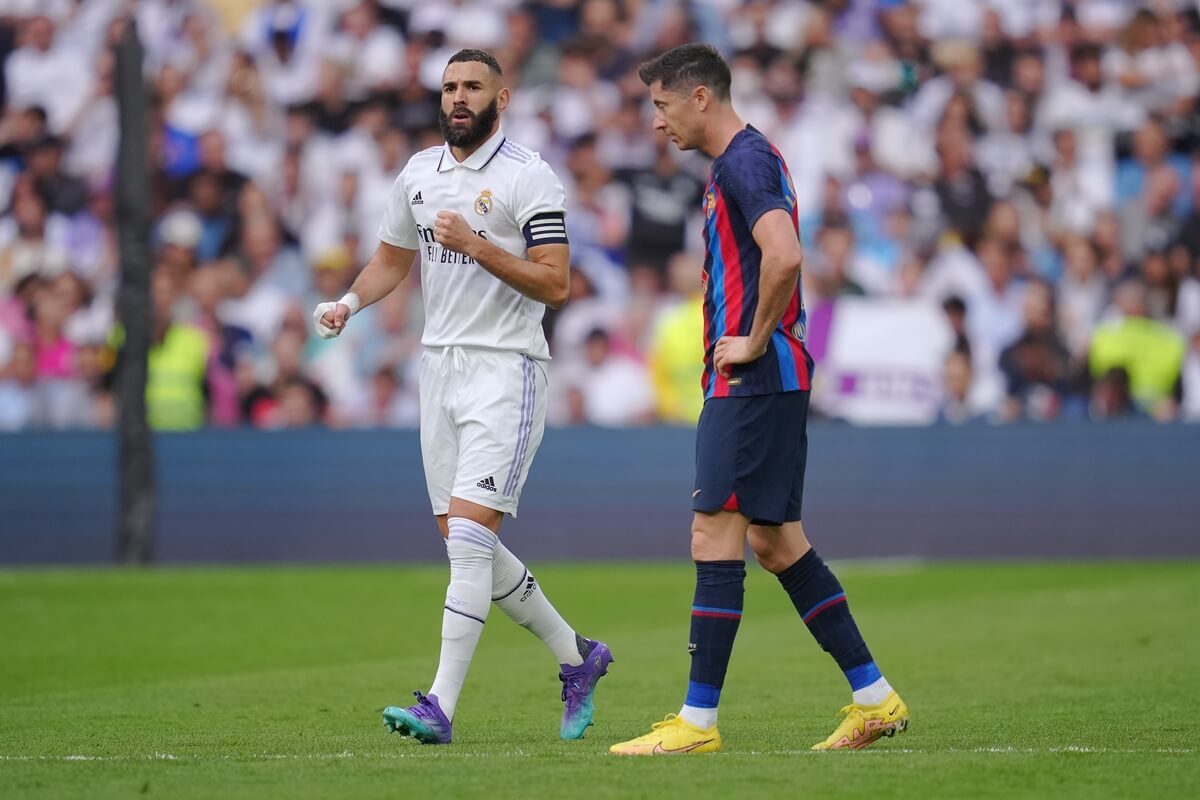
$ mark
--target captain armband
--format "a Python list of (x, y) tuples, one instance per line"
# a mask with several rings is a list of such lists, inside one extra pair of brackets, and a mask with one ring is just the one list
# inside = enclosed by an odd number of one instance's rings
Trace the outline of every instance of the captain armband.
[(527, 247), (551, 244), (568, 244), (567, 232), (565, 224), (565, 215), (561, 212), (548, 212), (535, 215), (523, 226), (522, 230)]

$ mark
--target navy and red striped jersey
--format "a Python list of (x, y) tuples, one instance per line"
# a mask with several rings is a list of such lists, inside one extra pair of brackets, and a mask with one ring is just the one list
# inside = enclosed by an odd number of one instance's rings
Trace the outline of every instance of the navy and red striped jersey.
[(714, 344), (723, 336), (749, 336), (757, 308), (762, 253), (751, 232), (762, 215), (779, 208), (789, 213), (799, 236), (799, 224), (795, 190), (787, 167), (779, 151), (758, 131), (749, 125), (734, 137), (725, 151), (714, 160), (704, 201), (706, 258), (704, 267), (705, 367), (702, 382), (705, 398), (760, 395), (811, 389), (812, 362), (805, 348), (806, 317), (799, 283), (764, 355), (752, 363), (733, 366), (728, 378), (716, 373), (713, 367)]

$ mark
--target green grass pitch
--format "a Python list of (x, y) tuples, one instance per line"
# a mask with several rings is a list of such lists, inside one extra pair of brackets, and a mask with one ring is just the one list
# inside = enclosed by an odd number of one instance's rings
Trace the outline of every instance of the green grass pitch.
[(686, 646), (692, 575), (690, 564), (547, 565), (535, 571), (554, 602), (583, 633), (608, 640), (617, 659), (597, 694), (597, 723), (579, 743), (558, 741), (559, 688), (553, 659), (534, 638), (493, 610), (460, 705), (452, 747), (423, 747), (385, 732), (378, 713), (387, 704), (408, 704), (411, 689), (426, 689), (436, 665), (445, 567), (371, 567), (0, 571), (0, 798), (192, 798), (425, 797), (445, 798), (770, 797), (835, 798), (1200, 797), (1200, 719), (1194, 709), (1200, 658), (1200, 563), (1167, 564), (843, 565), (840, 571), (854, 611), (881, 668), (912, 706), (911, 730), (864, 752), (813, 754), (807, 748), (830, 731), (849, 691), (832, 661), (814, 645), (775, 580), (754, 569), (722, 706), (723, 754), (623, 760), (606, 754), (609, 743), (638, 734), (681, 703), (688, 669)]

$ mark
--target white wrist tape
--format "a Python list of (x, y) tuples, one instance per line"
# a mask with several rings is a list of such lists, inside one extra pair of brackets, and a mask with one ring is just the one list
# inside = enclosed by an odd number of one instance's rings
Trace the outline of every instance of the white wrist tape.
[(352, 292), (347, 292), (338, 302), (347, 306), (350, 310), (350, 314), (353, 315), (361, 308), (361, 301), (358, 295)]
[(340, 332), (329, 327), (324, 323), (323, 318), (326, 313), (332, 314), (335, 310), (337, 304), (333, 302), (325, 302), (316, 306), (313, 315), (314, 328), (319, 336), (324, 339), (329, 339), (337, 337)]

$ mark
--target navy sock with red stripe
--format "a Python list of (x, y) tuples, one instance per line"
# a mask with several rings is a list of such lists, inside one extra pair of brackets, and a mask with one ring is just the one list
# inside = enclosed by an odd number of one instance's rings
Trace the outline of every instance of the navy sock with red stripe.
[(696, 562), (697, 579), (692, 612), (689, 645), (692, 660), (688, 691), (685, 705), (700, 709), (716, 709), (742, 614), (744, 593), (745, 561), (721, 561)]
[(777, 575), (778, 579), (818, 644), (833, 657), (846, 676), (853, 690), (859, 690), (877, 681), (881, 676), (850, 612), (844, 590), (836, 577), (813, 548), (802, 557)]

